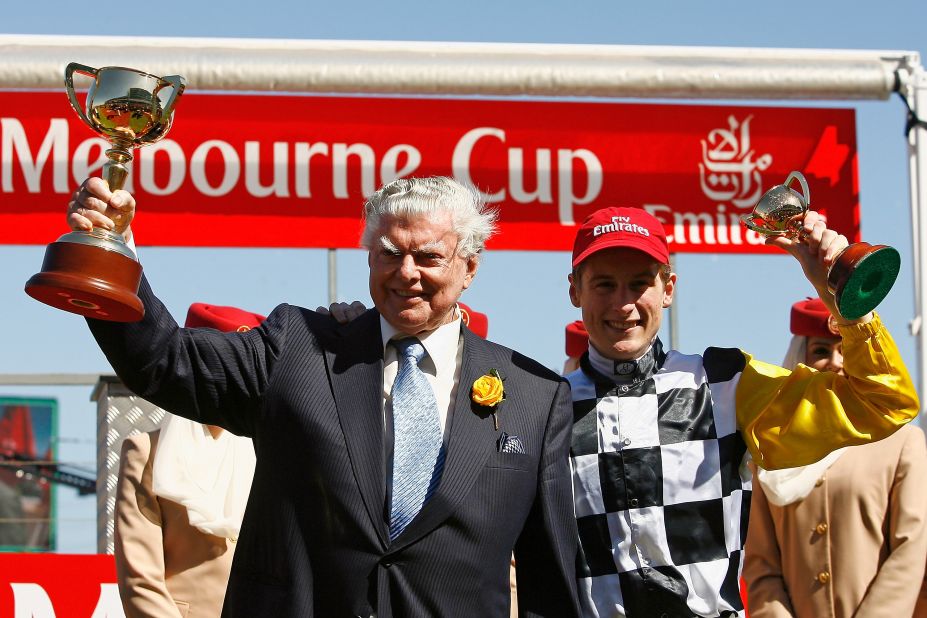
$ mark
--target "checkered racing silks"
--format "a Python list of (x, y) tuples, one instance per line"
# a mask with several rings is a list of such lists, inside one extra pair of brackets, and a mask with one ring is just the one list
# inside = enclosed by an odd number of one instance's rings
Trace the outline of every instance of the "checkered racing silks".
[(572, 388), (574, 407), (571, 459), (580, 544), (577, 568), (584, 616), (601, 618), (623, 616), (630, 618), (679, 617), (731, 617), (744, 615), (738, 584), (749, 511), (751, 487), (748, 450), (736, 426), (735, 389), (747, 359), (739, 349), (708, 348), (702, 356), (664, 353), (660, 341), (656, 339), (648, 362), (636, 367), (616, 363), (616, 374), (630, 374), (626, 380), (613, 379), (595, 370), (586, 354), (579, 370), (567, 376)]

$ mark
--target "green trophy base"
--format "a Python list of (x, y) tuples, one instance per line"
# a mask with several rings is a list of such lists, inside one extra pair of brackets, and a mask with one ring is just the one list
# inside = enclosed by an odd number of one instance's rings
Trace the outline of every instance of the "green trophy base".
[(869, 313), (887, 296), (897, 277), (901, 263), (900, 254), (892, 247), (884, 245), (871, 245), (862, 242), (851, 245), (840, 254), (832, 267), (828, 277), (828, 284), (835, 295), (838, 310), (843, 318), (855, 320)]

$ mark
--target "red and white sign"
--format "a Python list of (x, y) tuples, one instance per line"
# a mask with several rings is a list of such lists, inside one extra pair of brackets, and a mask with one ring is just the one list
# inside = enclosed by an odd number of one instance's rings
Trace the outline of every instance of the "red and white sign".
[[(136, 151), (129, 183), (139, 202), (135, 228), (140, 244), (174, 246), (357, 247), (363, 197), (395, 177), (441, 174), (472, 182), (500, 209), (501, 233), (489, 243), (491, 249), (570, 250), (576, 224), (597, 208), (615, 205), (645, 207), (665, 223), (673, 252), (767, 252), (760, 238), (740, 226), (739, 216), (748, 212), (765, 189), (783, 182), (791, 170), (803, 171), (809, 182), (813, 208), (826, 213), (832, 227), (857, 241), (859, 228), (856, 144), (854, 111), (843, 109), (435, 99), (212, 94), (188, 93), (179, 102), (173, 128), (166, 139)], [(65, 231), (63, 213), (69, 194), (86, 175), (99, 173), (106, 145), (70, 110), (63, 92), (0, 92), (0, 244), (46, 244)]]
[(113, 555), (15, 554), (0, 554), (0, 616), (19, 618), (125, 618), (118, 591)]

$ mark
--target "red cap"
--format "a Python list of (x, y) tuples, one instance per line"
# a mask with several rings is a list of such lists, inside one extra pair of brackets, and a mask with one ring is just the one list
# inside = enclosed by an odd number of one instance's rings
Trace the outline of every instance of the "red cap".
[(228, 306), (216, 306), (203, 303), (193, 303), (189, 308), (185, 323), (185, 327), (208, 327), (227, 332), (244, 332), (258, 326), (266, 318), (264, 316)]
[(644, 209), (627, 207), (610, 207), (598, 210), (589, 216), (578, 230), (574, 243), (572, 264), (574, 268), (585, 259), (600, 250), (617, 247), (623, 247), (635, 249), (645, 252), (662, 264), (669, 263), (669, 253), (664, 229), (661, 223)]
[(583, 320), (578, 320), (571, 323), (566, 326), (565, 343), (565, 349), (567, 357), (578, 357), (583, 355), (586, 351), (588, 347), (588, 335)]
[(458, 302), (458, 306), (460, 311), (463, 323), (473, 332), (484, 339), (488, 336), (488, 315), (475, 311), (463, 303)]
[(818, 298), (808, 298), (793, 305), (791, 309), (790, 330), (795, 335), (810, 337), (834, 338), (839, 336), (834, 319), (825, 304)]

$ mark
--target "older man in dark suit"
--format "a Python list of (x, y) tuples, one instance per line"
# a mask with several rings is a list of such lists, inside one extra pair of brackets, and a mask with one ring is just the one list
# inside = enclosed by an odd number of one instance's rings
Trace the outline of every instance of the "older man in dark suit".
[[(520, 354), (477, 337), (461, 324), (456, 302), (476, 274), (483, 245), (494, 229), (494, 213), (485, 210), (477, 192), (446, 177), (391, 182), (367, 200), (362, 244), (369, 250), (370, 290), (376, 308), (346, 326), (303, 308), (280, 304), (261, 327), (241, 334), (179, 328), (144, 280), (140, 292), (147, 313), (139, 324), (119, 324), (89, 320), (91, 330), (117, 373), (137, 394), (177, 414), (254, 438), (257, 466), (223, 611), (224, 616), (499, 616), (509, 616), (508, 568), (513, 549), (518, 563), (519, 615), (569, 617), (579, 614), (574, 577), (576, 538), (567, 453), (571, 420), (568, 387), (553, 373)], [(113, 214), (120, 211), (127, 235), (136, 204), (123, 190), (111, 194), (103, 181), (90, 178), (74, 196), (67, 216), (72, 229), (88, 229), (93, 224), (113, 229)]]

